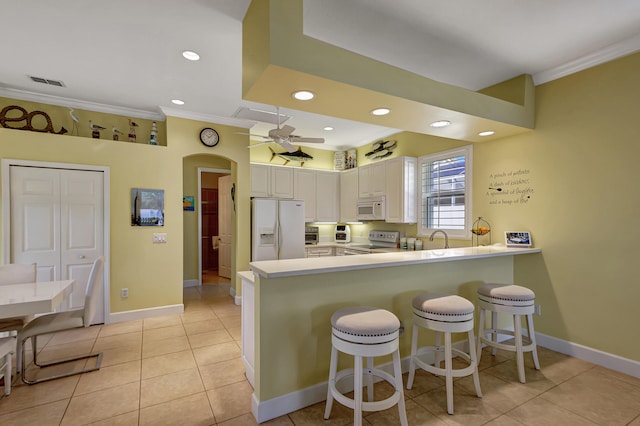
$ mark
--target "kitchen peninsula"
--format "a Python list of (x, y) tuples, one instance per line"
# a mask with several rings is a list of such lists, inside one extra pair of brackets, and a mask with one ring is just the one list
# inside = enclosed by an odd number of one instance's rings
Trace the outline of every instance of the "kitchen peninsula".
[[(254, 386), (253, 412), (259, 423), (325, 399), (331, 344), (330, 316), (338, 309), (356, 305), (380, 307), (395, 313), (409, 331), (412, 319), (411, 300), (418, 294), (428, 291), (460, 295), (476, 303), (476, 290), (482, 284), (488, 282), (512, 283), (514, 275), (514, 255), (540, 255), (541, 250), (534, 248), (509, 248), (502, 246), (488, 246), (388, 253), (251, 262), (253, 274), (242, 272), (238, 274), (243, 283), (243, 359), (252, 361), (254, 365), (247, 365), (247, 375)], [(410, 351), (410, 333), (405, 332), (400, 339), (401, 357), (408, 358)], [(349, 360), (345, 356), (339, 368), (346, 368)], [(425, 334), (425, 342), (433, 337)]]

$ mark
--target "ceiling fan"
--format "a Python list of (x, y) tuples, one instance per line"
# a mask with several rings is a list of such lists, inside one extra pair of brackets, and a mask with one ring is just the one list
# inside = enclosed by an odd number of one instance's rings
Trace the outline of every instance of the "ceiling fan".
[(280, 144), (287, 152), (294, 152), (298, 149), (291, 144), (296, 143), (324, 143), (324, 138), (311, 138), (298, 136), (293, 134), (295, 128), (288, 125), (280, 126), (280, 118), (279, 107), (276, 107), (278, 120), (277, 123), (277, 128), (269, 130), (268, 136), (250, 134), (250, 136), (256, 136), (267, 140), (254, 144), (248, 146), (250, 148), (273, 142)]

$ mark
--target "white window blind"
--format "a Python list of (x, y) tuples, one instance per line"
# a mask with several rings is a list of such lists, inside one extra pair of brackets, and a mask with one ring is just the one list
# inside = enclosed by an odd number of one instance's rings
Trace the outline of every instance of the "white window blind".
[(444, 230), (452, 236), (459, 238), (469, 238), (468, 230), (470, 226), (471, 208), (470, 198), (471, 188), (471, 159), (472, 147), (468, 146), (463, 148), (426, 156), (420, 158), (420, 187), (421, 191), (420, 218), (419, 216), (421, 234), (426, 235), (437, 229)]

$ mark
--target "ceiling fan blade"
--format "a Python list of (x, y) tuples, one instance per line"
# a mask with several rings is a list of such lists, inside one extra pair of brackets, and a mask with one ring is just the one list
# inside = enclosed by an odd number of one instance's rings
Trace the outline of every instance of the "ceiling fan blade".
[(289, 153), (294, 152), (298, 149), (292, 145), (286, 140), (280, 140), (278, 141), (277, 141), (283, 148), (289, 152)]
[(278, 129), (273, 129), (269, 131), (269, 136), (275, 138), (286, 138), (296, 129), (293, 127), (288, 125), (284, 125), (282, 128)]
[(290, 142), (309, 143), (324, 143), (324, 138), (316, 138), (298, 137), (297, 136), (289, 138)]
[(268, 141), (259, 142), (252, 144), (248, 145), (247, 148), (251, 148), (267, 144), (274, 142), (273, 140), (266, 140)]
[(252, 137), (260, 138), (265, 139), (273, 139), (269, 136), (261, 135), (249, 133), (243, 132), (233, 132), (236, 134), (244, 135)]

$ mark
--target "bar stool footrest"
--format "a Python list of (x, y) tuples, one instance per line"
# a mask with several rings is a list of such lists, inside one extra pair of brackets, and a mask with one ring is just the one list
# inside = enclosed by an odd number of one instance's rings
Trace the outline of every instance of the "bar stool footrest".
[[(353, 376), (355, 372), (353, 368), (349, 368), (338, 371), (336, 375), (335, 382), (329, 382), (329, 386), (334, 399), (341, 404), (351, 409), (354, 409), (355, 403), (353, 398), (349, 398), (343, 394), (337, 389), (336, 384), (346, 377)], [(362, 401), (362, 410), (370, 412), (377, 411), (381, 411), (395, 406), (399, 401), (402, 394), (397, 388), (392, 396), (380, 401)], [(369, 374), (383, 379), (395, 387), (395, 378), (390, 374), (382, 370), (374, 368), (375, 369), (363, 368), (363, 374)]]

